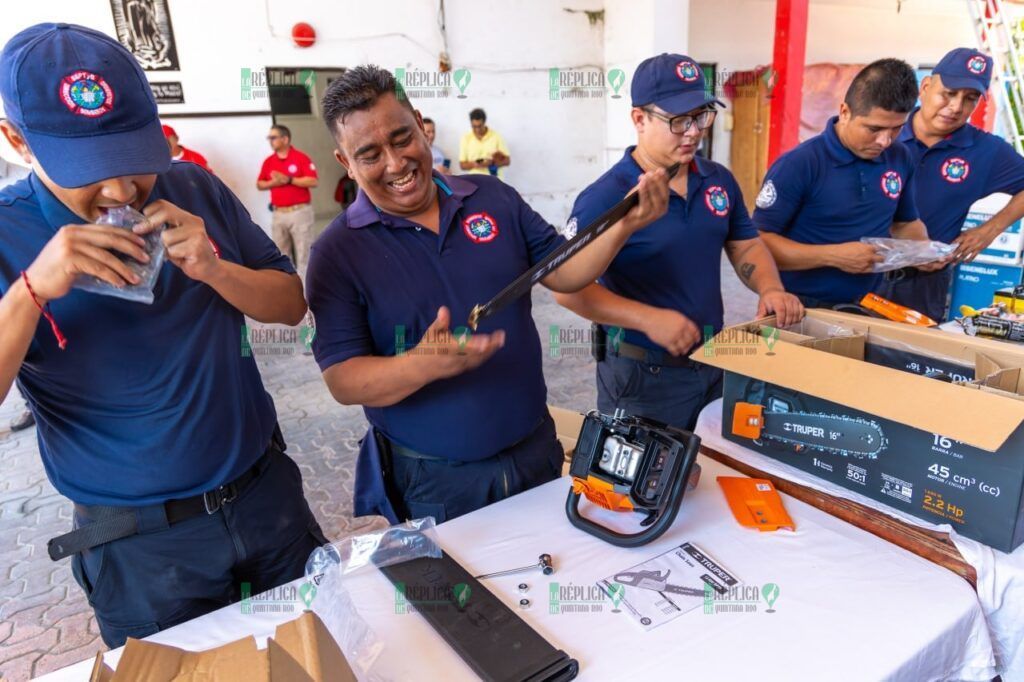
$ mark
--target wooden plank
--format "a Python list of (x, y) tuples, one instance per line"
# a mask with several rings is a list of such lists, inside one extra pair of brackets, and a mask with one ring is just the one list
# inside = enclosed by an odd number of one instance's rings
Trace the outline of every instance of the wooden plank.
[(975, 569), (966, 563), (947, 533), (927, 530), (898, 520), (879, 511), (849, 500), (832, 496), (780, 477), (768, 474), (748, 464), (703, 445), (700, 452), (708, 457), (753, 478), (769, 479), (778, 490), (858, 527), (955, 573), (969, 582), (976, 589), (977, 577)]

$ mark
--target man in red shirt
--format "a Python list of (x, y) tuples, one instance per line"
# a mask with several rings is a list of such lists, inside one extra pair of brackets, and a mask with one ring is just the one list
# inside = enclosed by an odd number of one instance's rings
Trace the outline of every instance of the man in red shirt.
[(205, 157), (193, 150), (186, 148), (179, 144), (179, 140), (176, 131), (170, 126), (166, 125), (162, 125), (163, 134), (167, 141), (170, 149), (171, 156), (173, 160), (180, 160), (195, 163), (209, 172), (212, 172)]
[(271, 128), (267, 138), (274, 152), (263, 163), (257, 183), (259, 190), (269, 190), (273, 214), (272, 223), (272, 237), (279, 250), (291, 259), (299, 274), (304, 278), (313, 237), (314, 213), (311, 203), (310, 188), (317, 187), (318, 179), (316, 167), (307, 155), (290, 145), (290, 130), (282, 125), (276, 125)]

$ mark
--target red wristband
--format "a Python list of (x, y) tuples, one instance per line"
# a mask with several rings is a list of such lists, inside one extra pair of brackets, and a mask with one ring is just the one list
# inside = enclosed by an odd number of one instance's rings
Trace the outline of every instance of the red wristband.
[(27, 289), (33, 301), (44, 317), (49, 323), (60, 349), (64, 350), (67, 344), (67, 340), (60, 330), (55, 320), (48, 310), (48, 303), (46, 307), (40, 303), (29, 282), (26, 271), (21, 271), (21, 275)]

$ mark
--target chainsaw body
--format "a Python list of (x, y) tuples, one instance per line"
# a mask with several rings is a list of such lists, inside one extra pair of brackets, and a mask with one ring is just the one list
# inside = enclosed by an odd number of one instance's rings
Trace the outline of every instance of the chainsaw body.
[[(573, 483), (566, 504), (567, 515), (573, 525), (612, 544), (628, 547), (642, 545), (655, 539), (665, 532), (676, 517), (686, 488), (692, 476), (699, 475), (699, 465), (694, 465), (701, 440), (692, 433), (641, 417), (617, 415), (612, 417), (593, 411), (586, 415), (570, 466)], [(578, 508), (581, 497), (585, 497), (591, 502), (608, 510), (645, 513), (640, 532), (631, 534), (619, 533), (579, 514)]]

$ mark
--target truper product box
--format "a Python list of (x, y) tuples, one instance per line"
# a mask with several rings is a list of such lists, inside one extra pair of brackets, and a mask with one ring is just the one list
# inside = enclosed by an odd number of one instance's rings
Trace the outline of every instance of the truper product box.
[(773, 317), (726, 328), (690, 357), (724, 370), (723, 437), (930, 522), (951, 524), (957, 532), (1008, 553), (1024, 541), (1023, 495), (1024, 470), (1024, 346), (824, 310), (811, 310), (798, 326), (776, 330)]

